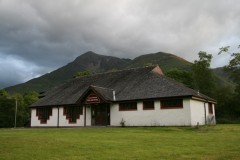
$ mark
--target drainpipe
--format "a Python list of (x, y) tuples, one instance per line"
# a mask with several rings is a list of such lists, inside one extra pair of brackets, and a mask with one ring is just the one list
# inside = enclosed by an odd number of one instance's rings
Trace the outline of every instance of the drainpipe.
[(108, 120), (107, 105), (109, 104), (105, 104), (105, 112), (106, 114), (105, 119), (105, 123), (107, 124), (105, 124), (107, 128)]
[(57, 128), (59, 128), (59, 105), (58, 107), (58, 113), (57, 124)]
[(86, 127), (86, 105), (84, 105), (84, 127)]
[(206, 103), (208, 102), (204, 102), (204, 112), (205, 122), (205, 126), (207, 124), (206, 113)]
[(16, 128), (17, 120), (17, 105), (18, 107), (17, 101), (17, 97), (15, 100), (15, 119), (14, 128)]

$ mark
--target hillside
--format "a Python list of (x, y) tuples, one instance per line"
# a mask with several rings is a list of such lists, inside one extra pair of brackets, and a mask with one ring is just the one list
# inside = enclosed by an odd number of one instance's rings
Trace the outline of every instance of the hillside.
[(212, 69), (214, 74), (216, 75), (217, 79), (217, 85), (220, 86), (230, 86), (234, 87), (234, 83), (230, 80), (229, 75), (228, 73), (224, 72), (224, 68), (222, 67), (218, 67), (220, 68), (216, 68)]
[[(148, 54), (139, 56), (132, 60), (130, 59), (122, 59), (115, 57), (96, 54), (96, 53), (90, 51), (83, 54), (78, 57), (73, 61), (62, 67), (50, 73), (48, 73), (40, 77), (31, 80), (27, 82), (6, 88), (5, 89), (10, 93), (25, 93), (31, 91), (36, 91), (38, 92), (47, 90), (71, 79), (72, 79), (74, 74), (78, 72), (85, 71), (90, 71), (94, 73), (98, 73), (105, 72), (113, 70), (118, 70), (131, 68), (142, 67), (146, 65), (159, 65), (165, 73), (170, 69), (175, 68), (185, 70), (190, 70), (192, 63), (185, 60), (172, 54), (161, 52)], [(222, 85), (223, 84), (228, 83), (226, 76), (222, 71), (221, 67), (220, 69), (214, 70), (215, 74), (219, 77), (217, 81)]]
[(67, 81), (68, 80), (73, 78), (73, 76), (76, 72), (85, 71), (90, 71), (94, 73), (106, 72), (107, 71), (114, 69), (121, 69), (128, 65), (131, 60), (118, 58), (109, 56), (100, 55), (90, 51), (90, 52), (85, 53), (78, 57), (72, 62), (50, 73), (48, 73), (38, 78), (33, 79), (25, 83), (20, 84), (6, 88), (6, 89), (9, 93), (13, 93), (17, 92), (19, 93), (23, 93), (31, 91), (36, 91), (38, 92), (46, 90)]
[(128, 67), (129, 68), (141, 67), (148, 64), (155, 65), (159, 65), (163, 71), (166, 71), (173, 68), (181, 69), (185, 70), (189, 70), (192, 64), (184, 59), (181, 58), (172, 54), (161, 52), (157, 52), (159, 53), (153, 53), (140, 56), (135, 58)]

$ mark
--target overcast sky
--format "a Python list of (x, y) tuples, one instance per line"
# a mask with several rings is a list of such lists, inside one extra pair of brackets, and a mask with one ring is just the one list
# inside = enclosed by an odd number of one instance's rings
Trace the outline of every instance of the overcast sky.
[(228, 63), (230, 57), (226, 55), (217, 56), (218, 48), (225, 46), (231, 46), (235, 49), (240, 43), (240, 6), (238, 0), (38, 0), (0, 0), (0, 88), (21, 83), (33, 78), (54, 70), (72, 61), (78, 56), (90, 50), (100, 54), (115, 56), (122, 58), (134, 58), (142, 54), (153, 53), (160, 51), (173, 53), (192, 62), (198, 58), (198, 51), (206, 51), (214, 55), (211, 67), (220, 67)]

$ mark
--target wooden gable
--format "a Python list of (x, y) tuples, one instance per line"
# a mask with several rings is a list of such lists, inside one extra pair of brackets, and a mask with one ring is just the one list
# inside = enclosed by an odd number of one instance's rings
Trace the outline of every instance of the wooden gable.
[(91, 91), (85, 99), (84, 103), (87, 104), (96, 104), (104, 102), (103, 101), (97, 94), (92, 91)]

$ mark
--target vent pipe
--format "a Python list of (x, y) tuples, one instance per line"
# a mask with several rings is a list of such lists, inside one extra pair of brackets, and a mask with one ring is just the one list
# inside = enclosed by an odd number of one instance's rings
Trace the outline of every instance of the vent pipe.
[(113, 90), (113, 101), (117, 100), (116, 99), (115, 94), (115, 90)]

